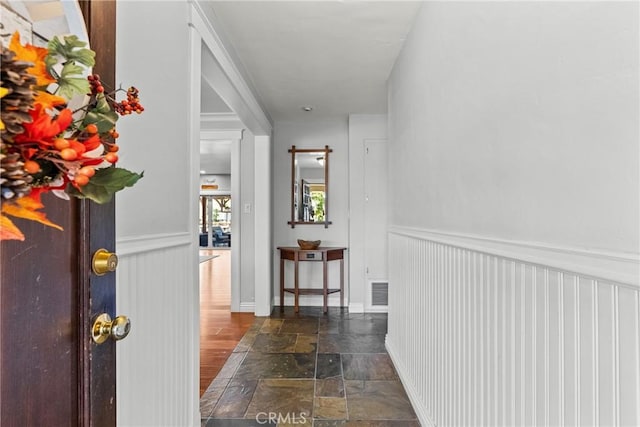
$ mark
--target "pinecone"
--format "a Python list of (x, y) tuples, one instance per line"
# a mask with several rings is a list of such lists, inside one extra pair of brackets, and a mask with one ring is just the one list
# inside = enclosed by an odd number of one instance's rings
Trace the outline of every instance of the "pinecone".
[(30, 184), (33, 179), (24, 169), (24, 164), (19, 153), (14, 150), (13, 143), (14, 136), (24, 132), (23, 123), (33, 121), (28, 111), (33, 108), (34, 100), (34, 93), (31, 87), (36, 84), (36, 79), (25, 70), (34, 65), (29, 62), (15, 60), (15, 54), (3, 45), (0, 57), (1, 79), (1, 85), (9, 91), (1, 100), (1, 119), (5, 127), (1, 132), (0, 153), (0, 194), (2, 200), (7, 201), (27, 195), (32, 191)]
[(30, 184), (33, 178), (24, 169), (24, 164), (20, 159), (20, 155), (17, 153), (6, 154), (0, 152), (0, 191), (3, 200), (10, 200), (28, 195), (31, 190)]
[[(6, 128), (2, 132), (2, 141), (6, 144), (11, 144), (14, 136), (23, 132), (22, 123), (32, 121), (29, 111), (33, 108), (34, 100), (34, 93), (31, 87), (36, 84), (36, 78), (25, 71), (34, 64), (28, 62), (15, 60), (13, 52), (3, 46), (0, 58), (2, 87), (7, 88), (10, 92), (1, 99), (1, 119)], [(2, 147), (3, 153), (7, 147)]]

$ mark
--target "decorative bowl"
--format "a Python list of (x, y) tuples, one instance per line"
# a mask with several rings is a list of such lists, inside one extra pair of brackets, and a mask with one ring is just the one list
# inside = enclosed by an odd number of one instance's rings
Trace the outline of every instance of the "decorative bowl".
[(312, 250), (316, 249), (320, 246), (321, 240), (309, 241), (301, 239), (298, 239), (297, 242), (300, 248), (304, 250)]

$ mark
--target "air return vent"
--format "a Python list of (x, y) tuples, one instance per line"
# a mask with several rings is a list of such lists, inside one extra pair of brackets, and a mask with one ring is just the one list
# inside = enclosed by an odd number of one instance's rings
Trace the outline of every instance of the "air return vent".
[(375, 307), (388, 306), (388, 282), (371, 282), (371, 305)]

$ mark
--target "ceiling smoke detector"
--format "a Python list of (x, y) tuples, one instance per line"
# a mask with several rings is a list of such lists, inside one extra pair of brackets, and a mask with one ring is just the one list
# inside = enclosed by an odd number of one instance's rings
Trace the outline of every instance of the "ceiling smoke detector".
[(310, 112), (314, 109), (313, 108), (312, 106), (304, 106), (303, 105), (302, 110), (306, 112)]

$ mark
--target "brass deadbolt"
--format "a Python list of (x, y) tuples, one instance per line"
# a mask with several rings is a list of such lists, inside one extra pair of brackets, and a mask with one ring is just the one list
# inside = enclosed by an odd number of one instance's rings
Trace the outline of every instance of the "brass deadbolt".
[(125, 338), (129, 334), (131, 326), (130, 320), (125, 316), (118, 316), (112, 320), (108, 314), (104, 313), (99, 315), (94, 322), (92, 329), (92, 339), (98, 344), (102, 344), (110, 337), (117, 341)]
[(116, 254), (108, 251), (104, 249), (100, 249), (95, 252), (92, 261), (92, 270), (96, 275), (101, 276), (108, 272), (112, 272), (116, 270), (118, 263), (118, 258)]

